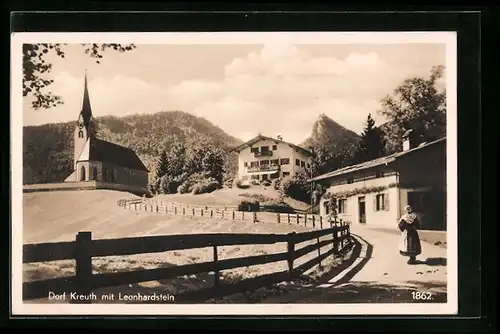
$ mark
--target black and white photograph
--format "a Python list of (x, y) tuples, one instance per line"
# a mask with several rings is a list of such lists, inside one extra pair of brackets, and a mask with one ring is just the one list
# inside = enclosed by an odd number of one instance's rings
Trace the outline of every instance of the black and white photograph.
[(458, 308), (456, 34), (452, 32), (255, 32), (171, 33), (13, 33), (11, 54), (12, 98), (11, 114), (12, 196), (12, 314), (51, 315), (85, 314), (256, 315), (457, 314)]

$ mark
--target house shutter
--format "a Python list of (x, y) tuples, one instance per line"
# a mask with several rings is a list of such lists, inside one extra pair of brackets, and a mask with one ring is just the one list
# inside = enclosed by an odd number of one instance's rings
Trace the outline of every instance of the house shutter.
[(348, 199), (346, 198), (344, 202), (344, 212), (347, 213), (348, 211)]
[(377, 196), (376, 193), (373, 197), (373, 211), (377, 211)]
[(385, 211), (389, 211), (389, 193), (385, 193), (387, 194), (384, 194), (384, 207)]

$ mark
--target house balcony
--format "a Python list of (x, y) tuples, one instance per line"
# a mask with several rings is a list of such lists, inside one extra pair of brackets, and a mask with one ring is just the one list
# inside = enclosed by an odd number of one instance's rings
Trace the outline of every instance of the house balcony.
[(273, 151), (265, 151), (261, 152), (254, 152), (254, 157), (258, 158), (259, 157), (272, 157), (273, 155)]
[(261, 165), (263, 166), (253, 167), (248, 167), (247, 170), (248, 173), (263, 172), (269, 171), (269, 172), (273, 171), (277, 171), (279, 170), (279, 166), (275, 165)]

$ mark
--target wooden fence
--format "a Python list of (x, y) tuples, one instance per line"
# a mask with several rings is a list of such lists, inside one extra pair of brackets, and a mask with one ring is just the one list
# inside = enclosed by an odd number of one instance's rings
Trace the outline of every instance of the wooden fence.
[(302, 225), (316, 229), (331, 228), (337, 223), (344, 224), (349, 224), (341, 219), (336, 222), (317, 214), (297, 213), (287, 213), (260, 211), (256, 212), (246, 211), (237, 211), (238, 208), (233, 206), (214, 206), (192, 205), (151, 200), (146, 201), (138, 200), (133, 201), (119, 200), (118, 206), (129, 210), (149, 212), (155, 212), (159, 214), (169, 214), (187, 216), (194, 216), (218, 219), (239, 220), (257, 222), (282, 223)]
[[(23, 246), (23, 263), (30, 263), (74, 259), (76, 263), (75, 276), (48, 279), (23, 283), (23, 299), (47, 298), (49, 291), (58, 294), (74, 292), (85, 296), (95, 289), (170, 278), (214, 271), (214, 283), (212, 287), (190, 292), (183, 297), (184, 300), (201, 301), (257, 288), (266, 284), (292, 279), (319, 264), (329, 256), (342, 252), (352, 242), (348, 224), (340, 224), (331, 228), (307, 232), (283, 234), (205, 234), (152, 236), (112, 239), (92, 239), (91, 232), (78, 232), (75, 241), (53, 243), (27, 244)], [(213, 247), (213, 261), (183, 265), (166, 268), (144, 269), (133, 271), (93, 274), (92, 269), (92, 257), (119, 256), (200, 248)], [(219, 272), (223, 270), (275, 262), (287, 261), (289, 270), (244, 280), (221, 286), (219, 280)], [(279, 253), (218, 260), (218, 247), (240, 245), (262, 245), (283, 243), (284, 252)], [(315, 251), (319, 255), (298, 266), (294, 266), (295, 260)], [(332, 244), (331, 249), (321, 254), (321, 249)], [(314, 242), (300, 248), (300, 244), (308, 241)], [(72, 301), (87, 304), (90, 301)], [(328, 239), (320, 241), (326, 235)]]

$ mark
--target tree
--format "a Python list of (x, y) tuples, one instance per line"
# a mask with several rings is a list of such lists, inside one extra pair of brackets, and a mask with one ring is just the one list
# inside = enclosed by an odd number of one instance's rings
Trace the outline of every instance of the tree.
[(440, 138), (446, 135), (446, 94), (445, 90), (439, 91), (436, 84), (438, 80), (443, 76), (444, 70), (444, 66), (437, 66), (432, 68), (428, 79), (417, 77), (407, 79), (393, 91), (392, 95), (386, 96), (381, 102), (382, 106), (378, 112), (389, 120), (385, 125), (385, 137), (387, 153), (392, 153), (401, 149), (402, 141), (402, 136), (406, 130), (412, 129), (415, 137), (419, 142), (430, 141)]
[(167, 174), (173, 178), (181, 176), (183, 173), (186, 160), (186, 149), (185, 145), (181, 142), (176, 142), (171, 148), (167, 156), (169, 162), (166, 175)]
[(202, 160), (202, 166), (204, 171), (207, 172), (208, 176), (213, 178), (220, 184), (222, 183), (224, 174), (224, 154), (219, 148), (213, 147), (207, 150)]
[(164, 150), (160, 153), (155, 170), (155, 175), (152, 183), (150, 189), (152, 193), (156, 193), (160, 192), (161, 188), (160, 187), (161, 178), (168, 173), (169, 165), (167, 154)]
[(374, 159), (382, 156), (385, 154), (383, 134), (379, 128), (375, 126), (375, 122), (370, 114), (369, 114), (360, 140), (358, 144), (356, 152), (354, 154), (353, 163), (360, 163)]
[[(44, 89), (52, 84), (53, 80), (46, 77), (46, 74), (50, 73), (53, 65), (46, 59), (51, 53), (61, 58), (65, 58), (64, 46), (68, 44), (51, 44), (41, 43), (37, 44), (23, 44), (23, 97), (33, 97), (32, 106), (35, 110), (41, 108), (48, 109), (63, 103), (61, 97), (56, 95), (52, 92), (44, 92)], [(95, 58), (97, 63), (99, 64), (104, 52), (109, 49), (120, 52), (127, 52), (137, 47), (133, 44), (124, 45), (111, 43), (112, 44), (81, 44), (85, 54), (88, 54), (91, 58)]]

